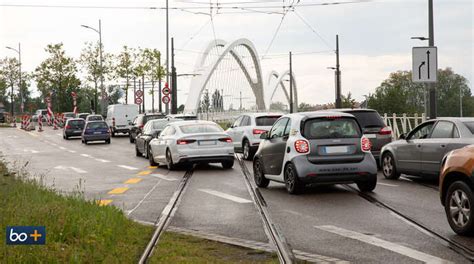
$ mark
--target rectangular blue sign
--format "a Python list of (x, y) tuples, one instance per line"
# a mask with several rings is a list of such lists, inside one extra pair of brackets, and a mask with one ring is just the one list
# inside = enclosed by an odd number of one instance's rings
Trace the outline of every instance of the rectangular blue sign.
[(46, 230), (45, 226), (6, 226), (6, 244), (11, 245), (44, 245), (46, 241)]

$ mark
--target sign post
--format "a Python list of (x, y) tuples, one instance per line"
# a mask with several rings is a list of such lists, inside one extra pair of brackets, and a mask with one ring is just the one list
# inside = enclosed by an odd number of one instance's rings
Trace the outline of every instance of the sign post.
[(162, 90), (163, 97), (162, 98), (162, 102), (165, 104), (166, 114), (169, 114), (169, 104), (171, 100), (170, 96), (171, 90), (168, 85), (168, 83), (165, 83), (165, 85), (163, 89)]

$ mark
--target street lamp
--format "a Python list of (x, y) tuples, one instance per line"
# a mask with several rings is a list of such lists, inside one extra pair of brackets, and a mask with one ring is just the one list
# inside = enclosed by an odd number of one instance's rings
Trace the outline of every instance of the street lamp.
[[(24, 108), (23, 95), (21, 86), (22, 82), (21, 67), (21, 45), (19, 42), (18, 46), (18, 50), (14, 48), (7, 46), (6, 48), (14, 51), (18, 53), (19, 59), (19, 84), (20, 102), (20, 112), (23, 113)], [(13, 117), (14, 112), (13, 93), (13, 87), (12, 85), (11, 106), (11, 113)]]
[[(102, 92), (101, 105), (101, 107), (103, 107), (104, 91), (103, 80), (103, 76), (102, 57), (102, 43), (101, 38), (102, 40), (101, 33), (101, 21), (99, 18), (99, 28), (98, 30), (89, 26), (85, 25), (82, 25), (80, 26), (92, 30), (99, 34), (99, 54), (100, 72), (101, 92)], [(98, 111), (97, 108), (97, 103), (98, 99), (97, 92), (97, 87), (95, 87), (95, 102), (94, 106), (96, 115)], [(104, 110), (103, 108), (102, 111)]]

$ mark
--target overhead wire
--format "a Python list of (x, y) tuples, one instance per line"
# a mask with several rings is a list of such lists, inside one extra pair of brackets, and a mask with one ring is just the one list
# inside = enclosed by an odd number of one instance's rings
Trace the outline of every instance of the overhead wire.
[(329, 49), (333, 49), (333, 48), (323, 36), (319, 33), (318, 32), (314, 27), (309, 24), (304, 17), (303, 18), (295, 8), (294, 13), (309, 29), (325, 44)]

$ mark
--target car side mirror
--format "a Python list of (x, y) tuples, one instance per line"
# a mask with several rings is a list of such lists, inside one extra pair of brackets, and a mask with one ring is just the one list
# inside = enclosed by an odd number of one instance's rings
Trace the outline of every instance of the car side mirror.
[(260, 139), (268, 139), (268, 132), (265, 132), (260, 135)]
[(406, 141), (407, 135), (406, 133), (402, 133), (399, 137), (399, 139), (405, 139)]

